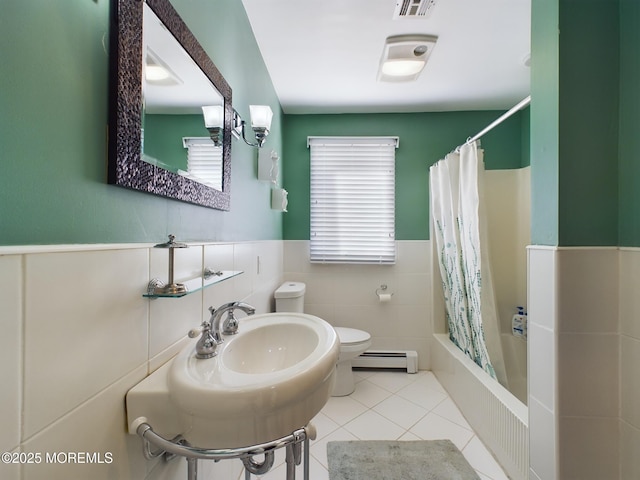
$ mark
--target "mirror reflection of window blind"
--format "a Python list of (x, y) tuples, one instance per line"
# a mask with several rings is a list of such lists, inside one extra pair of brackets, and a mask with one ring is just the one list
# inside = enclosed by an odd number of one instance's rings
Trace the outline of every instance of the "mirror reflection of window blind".
[(215, 146), (212, 140), (208, 137), (187, 137), (183, 138), (183, 146), (187, 149), (187, 162), (188, 172), (180, 171), (180, 174), (218, 190), (222, 191), (223, 153), (223, 148)]
[(308, 137), (311, 162), (310, 189), (311, 204), (310, 209), (310, 259), (312, 263), (395, 264), (395, 150), (398, 145), (398, 137)]

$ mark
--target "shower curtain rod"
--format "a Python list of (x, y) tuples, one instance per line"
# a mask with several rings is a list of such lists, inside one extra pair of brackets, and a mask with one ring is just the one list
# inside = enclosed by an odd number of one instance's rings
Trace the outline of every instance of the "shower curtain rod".
[(523, 109), (530, 104), (531, 96), (529, 95), (489, 125), (472, 137), (468, 138), (465, 144), (469, 144), (481, 138), (484, 134), (488, 132), (511, 116), (517, 112)]

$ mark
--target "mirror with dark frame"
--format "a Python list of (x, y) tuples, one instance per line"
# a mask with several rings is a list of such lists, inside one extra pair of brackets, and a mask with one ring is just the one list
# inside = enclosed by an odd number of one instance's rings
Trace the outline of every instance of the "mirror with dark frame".
[[(233, 114), (231, 98), (231, 88), (168, 0), (116, 0), (112, 5), (110, 96), (108, 181), (112, 184), (222, 210), (230, 210), (231, 135)], [(223, 112), (223, 127), (219, 145), (215, 146), (205, 126), (202, 106), (214, 106)], [(196, 171), (187, 160), (194, 144), (205, 149), (209, 160), (219, 163), (213, 167), (209, 161), (204, 169)], [(161, 77), (151, 77), (151, 70), (160, 66)]]

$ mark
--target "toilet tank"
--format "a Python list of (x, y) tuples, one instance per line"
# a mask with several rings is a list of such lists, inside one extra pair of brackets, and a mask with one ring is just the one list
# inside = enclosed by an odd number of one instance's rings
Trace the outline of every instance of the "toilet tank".
[(304, 310), (304, 304), (305, 284), (301, 282), (285, 282), (275, 291), (274, 295), (276, 307), (276, 312), (297, 312), (302, 313)]

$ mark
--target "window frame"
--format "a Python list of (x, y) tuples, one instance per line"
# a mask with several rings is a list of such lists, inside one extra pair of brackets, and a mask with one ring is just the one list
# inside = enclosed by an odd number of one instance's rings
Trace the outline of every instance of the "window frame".
[(394, 136), (382, 137), (337, 136), (333, 137), (308, 137), (307, 145), (310, 150), (310, 262), (329, 264), (395, 264), (396, 258), (395, 223), (395, 151), (399, 145), (399, 138)]

